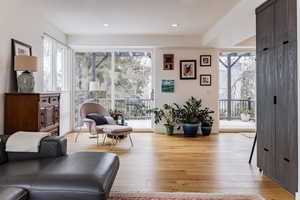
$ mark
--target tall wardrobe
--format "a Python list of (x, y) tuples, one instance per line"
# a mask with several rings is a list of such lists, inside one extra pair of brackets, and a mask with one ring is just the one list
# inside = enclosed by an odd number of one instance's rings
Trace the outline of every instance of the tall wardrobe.
[(297, 76), (297, 0), (269, 0), (256, 9), (256, 24), (257, 50), (257, 148), (257, 164), (264, 174), (292, 193), (297, 192), (298, 188), (298, 122), (297, 87), (298, 83)]

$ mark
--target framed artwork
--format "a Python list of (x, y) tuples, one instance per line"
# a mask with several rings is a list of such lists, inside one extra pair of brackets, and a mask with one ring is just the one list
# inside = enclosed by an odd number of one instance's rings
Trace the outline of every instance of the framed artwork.
[(173, 93), (175, 89), (175, 80), (162, 80), (161, 91), (167, 93)]
[(32, 46), (29, 45), (14, 39), (12, 39), (12, 53), (13, 57), (16, 56), (32, 56)]
[(200, 86), (211, 86), (212, 84), (212, 76), (209, 74), (203, 74), (201, 75), (200, 76)]
[(163, 69), (164, 70), (174, 70), (174, 54), (164, 54), (163, 57), (164, 61), (163, 66), (164, 64)]
[(210, 67), (211, 65), (211, 57), (213, 56), (209, 55), (201, 55), (200, 58), (200, 66), (205, 67)]
[(180, 63), (180, 79), (183, 80), (197, 79), (197, 61), (195, 60), (181, 60)]

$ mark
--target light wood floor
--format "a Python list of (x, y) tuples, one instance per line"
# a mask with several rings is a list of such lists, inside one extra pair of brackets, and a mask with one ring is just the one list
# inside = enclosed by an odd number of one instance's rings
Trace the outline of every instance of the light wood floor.
[(134, 191), (182, 192), (223, 193), (259, 193), (268, 200), (292, 200), (294, 197), (267, 178), (260, 174), (256, 166), (256, 156), (252, 165), (247, 164), (253, 139), (240, 134), (225, 134), (213, 135), (209, 137), (189, 138), (185, 138), (177, 136), (168, 136), (151, 133), (139, 133), (132, 135), (135, 145), (133, 148), (129, 149), (129, 140), (122, 141), (116, 148), (111, 151), (109, 145), (101, 146), (97, 146), (95, 140), (88, 138), (87, 134), (82, 134), (79, 139), (79, 143), (74, 144), (74, 135), (69, 135), (69, 152), (84, 151), (110, 151), (116, 153), (120, 156), (121, 166), (112, 190), (117, 191)]

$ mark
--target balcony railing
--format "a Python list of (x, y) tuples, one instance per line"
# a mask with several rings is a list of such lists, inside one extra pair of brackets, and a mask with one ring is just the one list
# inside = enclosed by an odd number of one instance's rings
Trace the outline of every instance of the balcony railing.
[(256, 112), (255, 107), (256, 109), (256, 102), (253, 100), (249, 98), (250, 99), (230, 99), (232, 100), (227, 99), (223, 99), (219, 100), (219, 105), (220, 119), (223, 120), (229, 120), (240, 119), (240, 115), (242, 111), (247, 110), (251, 112), (251, 119), (254, 120), (255, 120)]
[[(153, 99), (149, 99), (129, 98), (116, 98), (118, 99), (114, 99), (115, 109), (120, 110), (124, 113), (124, 116), (126, 120), (150, 120), (151, 118), (151, 114), (146, 112), (146, 110), (153, 108), (154, 103)], [(108, 110), (112, 109), (112, 103), (113, 103), (112, 99), (108, 98), (93, 98), (89, 99), (82, 97), (79, 100), (79, 105), (76, 105), (75, 112), (76, 113), (75, 118), (75, 122), (76, 126), (81, 126), (82, 124), (80, 117), (80, 112), (79, 114), (80, 106), (81, 104), (87, 102), (91, 102), (100, 104)]]

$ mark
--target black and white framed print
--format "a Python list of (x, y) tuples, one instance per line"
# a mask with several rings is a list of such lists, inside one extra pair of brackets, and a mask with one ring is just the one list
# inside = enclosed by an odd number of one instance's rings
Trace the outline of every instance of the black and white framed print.
[(210, 55), (201, 55), (200, 58), (200, 66), (203, 67), (210, 67), (211, 65), (211, 60), (212, 56)]
[(12, 39), (12, 55), (15, 56), (32, 56), (32, 47), (29, 45), (14, 39)]
[(212, 84), (212, 76), (209, 74), (203, 74), (201, 75), (200, 76), (200, 86), (211, 86)]
[(180, 79), (183, 80), (197, 79), (197, 61), (195, 60), (181, 60), (180, 63)]

